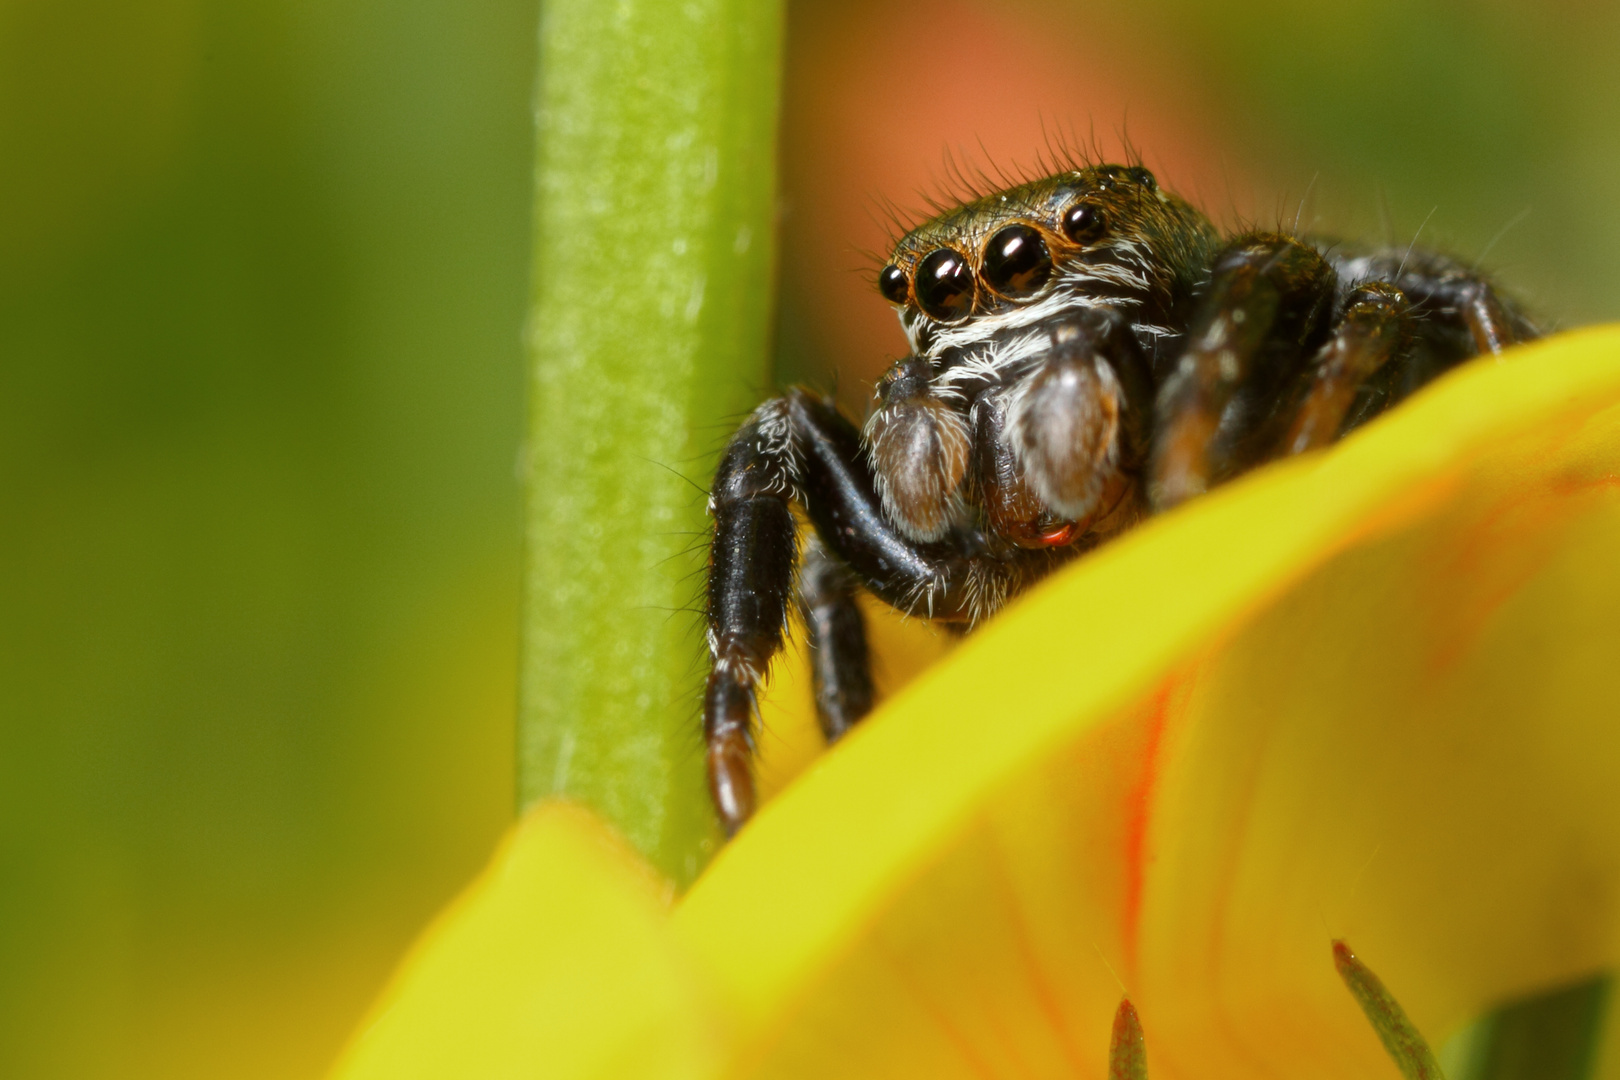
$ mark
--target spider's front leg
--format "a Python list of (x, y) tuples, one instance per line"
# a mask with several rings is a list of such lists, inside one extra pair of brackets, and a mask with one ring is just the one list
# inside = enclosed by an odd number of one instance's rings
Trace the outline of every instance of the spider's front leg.
[(1252, 234), (1233, 243), (1216, 259), (1207, 291), (1189, 328), (1186, 350), (1161, 384), (1156, 403), (1156, 428), (1150, 486), (1150, 497), (1159, 508), (1176, 505), (1253, 462), (1275, 443), (1276, 403), (1325, 340), (1336, 275), (1318, 252), (1294, 239), (1276, 234)]
[(762, 404), (735, 435), (723, 455), (710, 494), (709, 511), (714, 521), (706, 606), (711, 667), (703, 703), (707, 767), (711, 796), (729, 835), (753, 813), (756, 795), (751, 770), (756, 687), (782, 643), (797, 554), (796, 530), (789, 503), (798, 482), (797, 461), (786, 398)]
[(752, 765), (756, 687), (782, 646), (796, 563), (796, 537), (790, 501), (800, 502), (827, 552), (814, 553), (801, 587), (819, 673), (818, 696), (842, 700), (822, 701), (822, 727), (832, 737), (860, 718), (871, 699), (863, 644), (854, 640), (853, 580), (901, 611), (930, 618), (966, 621), (981, 611), (989, 598), (1009, 596), (1025, 580), (1041, 574), (1052, 553), (994, 549), (960, 535), (929, 543), (908, 538), (885, 514), (858, 431), (832, 404), (798, 388), (757, 408), (726, 449), (711, 490), (710, 509), (714, 524), (707, 597), (708, 637), (712, 666), (704, 697), (704, 729), (711, 794), (728, 833), (734, 833), (756, 808)]
[(883, 517), (855, 429), (832, 406), (796, 389), (757, 408), (726, 449), (712, 486), (709, 508), (714, 524), (707, 595), (708, 640), (712, 664), (704, 699), (704, 731), (711, 796), (729, 835), (751, 816), (757, 803), (752, 771), (757, 687), (783, 644), (789, 601), (794, 591), (798, 536), (789, 503), (799, 500), (824, 536), (832, 536), (845, 560), (828, 552), (819, 537), (810, 541), (799, 583), (799, 605), (808, 631), (819, 721), (829, 741), (839, 737), (870, 710), (872, 694), (863, 620), (855, 605), (856, 567), (881, 595), (938, 578), (941, 569), (917, 554)]

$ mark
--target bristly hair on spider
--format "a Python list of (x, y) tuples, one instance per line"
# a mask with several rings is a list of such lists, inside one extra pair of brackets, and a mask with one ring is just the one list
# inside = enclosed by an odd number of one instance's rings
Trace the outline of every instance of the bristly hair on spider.
[[(882, 194), (874, 195), (874, 203), (888, 232), (891, 249), (907, 235), (936, 217), (1002, 192), (1064, 173), (1079, 173), (1103, 163), (1107, 159), (1101, 139), (1094, 127), (1084, 139), (1073, 126), (1049, 126), (1042, 120), (1042, 144), (1035, 149), (1032, 163), (998, 161), (981, 140), (974, 149), (963, 147), (944, 149), (940, 172), (934, 175), (931, 184), (913, 191), (913, 200), (923, 211), (908, 210)], [(1142, 168), (1146, 162), (1123, 128), (1114, 133), (1125, 165)], [(888, 261), (886, 252), (868, 252), (874, 272)]]
[[(904, 613), (972, 629), (1045, 575), (1134, 525), (1269, 460), (1321, 448), (1371, 420), (1456, 363), (1538, 336), (1538, 328), (1477, 269), (1415, 246), (1366, 246), (1300, 237), (1293, 229), (1244, 227), (1225, 235), (1188, 201), (1163, 188), (1139, 159), (1103, 164), (1075, 140), (1049, 141), (1041, 175), (998, 175), (949, 164), (951, 190), (928, 219), (902, 228), (875, 275), (877, 291), (895, 310), (910, 348), (877, 382), (870, 417), (859, 427), (823, 395), (797, 387), (760, 405), (730, 438), (712, 485), (706, 611), (710, 664), (702, 711), (711, 794), (726, 830), (738, 830), (754, 810), (755, 688), (783, 644), (790, 603), (805, 615), (818, 715), (829, 742), (847, 732), (874, 704), (866, 640), (856, 595), (866, 591)], [(812, 524), (815, 538), (801, 547), (794, 508)]]

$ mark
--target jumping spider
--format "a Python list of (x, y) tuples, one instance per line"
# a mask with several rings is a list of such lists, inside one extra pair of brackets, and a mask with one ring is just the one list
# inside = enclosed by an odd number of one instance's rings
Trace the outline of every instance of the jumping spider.
[[(1071, 169), (951, 208), (900, 238), (876, 285), (897, 311), (912, 351), (877, 382), (875, 410), (860, 430), (828, 400), (798, 387), (758, 407), (732, 438), (718, 467), (709, 504), (714, 523), (706, 606), (712, 667), (703, 701), (710, 790), (725, 827), (733, 833), (755, 809), (751, 768), (755, 688), (782, 642), (792, 595), (807, 626), (819, 723), (833, 741), (870, 710), (873, 697), (865, 632), (854, 598), (862, 587), (907, 614), (971, 627), (1050, 571), (1155, 511), (1168, 508), (1264, 461), (1328, 444), (1466, 358), (1537, 336), (1536, 328), (1473, 270), (1432, 252), (1348, 248), (1261, 230), (1225, 237), (1192, 205), (1159, 187), (1145, 168), (1101, 164)], [(801, 562), (793, 505), (815, 526)]]

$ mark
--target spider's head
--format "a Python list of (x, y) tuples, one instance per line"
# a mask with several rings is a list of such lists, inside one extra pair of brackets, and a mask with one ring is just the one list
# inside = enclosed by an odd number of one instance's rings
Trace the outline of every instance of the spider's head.
[[(1204, 219), (1184, 201), (1160, 189), (1149, 171), (1139, 166), (1100, 165), (1069, 171), (997, 192), (948, 210), (902, 236), (878, 277), (879, 292), (896, 307), (913, 349), (929, 355), (982, 342), (1000, 330), (1042, 322), (1074, 305), (1141, 302), (1132, 291), (1146, 292), (1158, 267), (1172, 275), (1179, 271), (1189, 233), (1200, 235)], [(1134, 273), (1120, 273), (1120, 265), (1134, 266)]]
[(1127, 459), (1138, 450), (1133, 418), (1147, 405), (1143, 393), (1131, 394), (1077, 326), (1080, 309), (1104, 307), (1125, 321), (1119, 332), (1157, 333), (1173, 298), (1201, 263), (1200, 253), (1215, 242), (1214, 228), (1188, 203), (1160, 189), (1151, 173), (1140, 167), (1101, 165), (1063, 172), (985, 196), (946, 211), (903, 235), (879, 276), (879, 290), (897, 308), (914, 354), (897, 363), (878, 385), (877, 404), (864, 433), (886, 515), (907, 535), (922, 542), (941, 538), (974, 504), (993, 533), (1024, 547), (1069, 545), (1120, 502), (1129, 482)]

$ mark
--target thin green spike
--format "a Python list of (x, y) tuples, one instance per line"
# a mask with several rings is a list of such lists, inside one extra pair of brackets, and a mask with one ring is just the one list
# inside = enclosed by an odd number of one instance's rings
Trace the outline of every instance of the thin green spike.
[(1109, 1076), (1110, 1080), (1147, 1080), (1147, 1070), (1145, 1054), (1145, 1040), (1137, 1013), (1128, 998), (1123, 998), (1116, 1012), (1112, 1029)]
[(1373, 972), (1361, 962), (1342, 940), (1332, 942), (1336, 969), (1378, 1034), (1384, 1046), (1407, 1080), (1445, 1080), (1428, 1043), (1410, 1021), (1399, 1004)]

